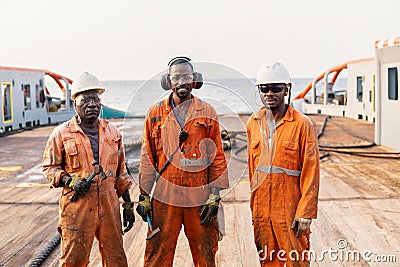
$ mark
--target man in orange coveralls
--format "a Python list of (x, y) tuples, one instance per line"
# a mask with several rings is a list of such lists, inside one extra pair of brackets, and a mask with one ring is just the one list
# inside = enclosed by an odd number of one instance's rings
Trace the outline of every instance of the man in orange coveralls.
[[(125, 157), (121, 135), (117, 128), (104, 119), (98, 118), (101, 110), (101, 102), (99, 96), (105, 90), (98, 79), (94, 76), (86, 72), (76, 79), (72, 84), (71, 95), (76, 113), (73, 118), (54, 129), (47, 143), (42, 162), (42, 171), (49, 180), (51, 187), (63, 187), (59, 208), (59, 221), (58, 230), (62, 239), (62, 247), (60, 261), (60, 266), (87, 266), (94, 237), (99, 241), (99, 248), (103, 266), (127, 266), (127, 261), (123, 246), (121, 219), (118, 198), (122, 195), (125, 202), (123, 206), (125, 233), (131, 229), (135, 220), (132, 203), (128, 190), (133, 182), (128, 176), (125, 164)], [(91, 183), (87, 183), (86, 179), (94, 172), (93, 162), (97, 162), (103, 169), (103, 175), (96, 175)], [(72, 195), (78, 196), (76, 201), (70, 199)], [(104, 180), (104, 172), (107, 176)]]
[[(147, 241), (146, 246), (144, 266), (172, 266), (177, 241), (182, 225), (188, 239), (193, 261), (195, 266), (215, 266), (215, 255), (218, 248), (218, 232), (216, 220), (220, 199), (218, 190), (228, 188), (227, 166), (220, 134), (220, 129), (216, 112), (211, 105), (199, 99), (191, 94), (193, 88), (200, 88), (203, 83), (201, 73), (195, 72), (192, 61), (186, 57), (177, 57), (168, 62), (168, 73), (162, 76), (161, 85), (166, 90), (172, 89), (172, 93), (163, 100), (151, 107), (146, 118), (142, 142), (142, 153), (139, 174), (140, 194), (137, 211), (144, 221), (152, 220), (153, 229), (160, 228), (160, 232)], [(150, 200), (150, 195), (155, 184), (155, 187)]]
[(291, 79), (287, 70), (282, 63), (272, 62), (262, 66), (258, 72), (256, 84), (259, 90), (260, 97), (264, 105), (261, 109), (250, 117), (247, 124), (248, 146), (248, 163), (251, 190), (252, 190), (250, 203), (251, 207), (255, 241), (259, 256), (261, 266), (290, 266), (308, 266), (309, 262), (306, 252), (310, 249), (309, 242), (311, 220), (316, 218), (319, 187), (319, 161), (318, 142), (313, 124), (309, 118), (293, 109), (291, 105), (285, 103), (285, 95), (289, 95), (290, 100)]

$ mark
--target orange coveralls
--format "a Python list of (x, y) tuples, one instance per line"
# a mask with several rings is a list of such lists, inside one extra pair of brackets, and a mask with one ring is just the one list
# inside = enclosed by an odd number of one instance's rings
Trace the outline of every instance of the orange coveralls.
[[(283, 259), (287, 259), (286, 266), (308, 266), (306, 257), (302, 262), (302, 252), (309, 249), (309, 231), (297, 238), (295, 231), (290, 229), (295, 218), (316, 218), (319, 188), (319, 161), (318, 142), (313, 124), (309, 118), (298, 112), (289, 105), (288, 109), (283, 119), (278, 123), (275, 133), (275, 150), (272, 161), (273, 171), (268, 173), (261, 171), (262, 166), (267, 166), (271, 164), (266, 151), (268, 132), (265, 106), (250, 117), (247, 124), (249, 177), (251, 182), (264, 179), (260, 186), (251, 193), (250, 205), (251, 205), (255, 242), (262, 266), (283, 266), (285, 262), (278, 259), (278, 251), (283, 250), (286, 254), (279, 256)], [(299, 255), (299, 261), (290, 259), (296, 257), (296, 251)]]
[[(87, 266), (89, 262), (89, 257), (94, 237), (98, 239), (103, 266), (127, 266), (127, 260), (123, 247), (122, 228), (120, 214), (119, 196), (131, 186), (132, 182), (127, 173), (122, 138), (117, 128), (105, 120), (99, 119), (98, 127), (99, 131), (99, 163), (108, 177), (102, 181), (98, 175), (94, 178), (89, 191), (85, 196), (80, 196), (75, 204), (69, 200), (73, 193), (63, 196), (64, 193), (68, 192), (72, 189), (66, 186), (63, 189), (59, 204), (59, 221), (58, 230), (62, 238), (62, 248), (60, 260), (60, 266)], [(51, 187), (58, 187), (62, 176), (66, 174), (87, 178), (93, 171), (92, 163), (94, 159), (89, 138), (83, 132), (76, 121), (77, 115), (70, 120), (56, 127), (49, 138), (44, 153), (42, 163), (42, 171), (49, 181)]]
[(193, 96), (187, 113), (184, 128), (189, 134), (187, 139), (174, 155), (170, 165), (156, 182), (156, 168), (158, 172), (179, 145), (178, 139), (180, 128), (169, 103), (169, 96), (157, 104), (151, 107), (145, 121), (142, 143), (142, 149), (139, 176), (139, 181), (141, 193), (150, 193), (155, 181), (156, 185), (152, 196), (153, 220), (153, 229), (159, 227), (161, 231), (146, 243), (145, 266), (172, 266), (177, 240), (183, 224), (188, 240), (195, 266), (215, 266), (215, 255), (218, 248), (218, 233), (216, 221), (200, 226), (199, 210), (208, 198), (210, 191), (209, 187), (228, 188), (227, 166), (222, 144), (217, 114), (212, 106)]

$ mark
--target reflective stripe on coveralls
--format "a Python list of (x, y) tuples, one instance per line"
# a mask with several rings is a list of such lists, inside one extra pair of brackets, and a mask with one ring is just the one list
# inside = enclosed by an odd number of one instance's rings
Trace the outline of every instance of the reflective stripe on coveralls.
[(301, 173), (301, 171), (296, 170), (292, 170), (284, 168), (277, 166), (258, 166), (256, 169), (256, 171), (260, 171), (262, 172), (274, 174), (281, 173), (285, 173), (290, 176), (299, 176)]
[[(312, 123), (309, 118), (298, 112), (289, 106), (284, 117), (276, 127), (275, 136), (275, 151), (272, 161), (266, 147), (267, 143), (263, 141), (260, 129), (266, 129), (265, 108), (261, 109), (250, 117), (247, 124), (247, 132), (249, 141), (248, 156), (249, 175), (250, 181), (255, 180), (263, 181), (251, 194), (250, 203), (251, 207), (255, 241), (256, 247), (260, 257), (262, 266), (283, 266), (285, 262), (279, 262), (277, 255), (278, 250), (286, 251), (286, 266), (307, 266), (307, 259), (292, 262), (288, 256), (291, 251), (298, 252), (300, 256), (304, 250), (309, 250), (309, 231), (297, 238), (295, 232), (290, 228), (295, 218), (316, 218), (319, 186), (319, 159), (317, 137)], [(264, 172), (270, 166), (274, 166), (274, 172)], [(298, 176), (288, 174), (297, 174), (297, 170), (301, 170)], [(271, 259), (271, 250), (276, 250)], [(288, 173), (280, 170), (290, 170)]]
[[(95, 183), (92, 184), (87, 194), (78, 198), (77, 202), (73, 203), (69, 200), (71, 193), (63, 197), (63, 194), (70, 191), (69, 187), (65, 186), (60, 200), (59, 211), (59, 221), (58, 230), (62, 238), (60, 266), (86, 266), (89, 262), (89, 258), (94, 236), (99, 240), (99, 248), (103, 264), (107, 266), (127, 266), (127, 260), (123, 249), (122, 228), (120, 216), (120, 204), (117, 197), (130, 188), (132, 182), (128, 177), (126, 169), (124, 152), (121, 135), (116, 128), (105, 120), (99, 119), (99, 162), (108, 176), (105, 180), (101, 180), (98, 175), (94, 179)], [(75, 115), (73, 119), (56, 127), (48, 140), (42, 162), (42, 171), (49, 181), (52, 187), (58, 187), (61, 177), (66, 174), (87, 178), (93, 171), (92, 163), (94, 159), (89, 139), (83, 132), (77, 123)]]

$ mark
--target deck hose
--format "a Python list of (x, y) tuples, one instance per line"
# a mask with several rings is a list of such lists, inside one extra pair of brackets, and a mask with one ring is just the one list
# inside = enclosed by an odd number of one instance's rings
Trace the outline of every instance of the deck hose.
[(247, 149), (247, 144), (244, 145), (236, 149), (235, 150), (232, 155), (232, 159), (233, 158), (241, 162), (247, 163), (247, 159), (244, 158), (239, 156), (238, 154), (242, 151), (246, 149)]
[[(327, 148), (336, 149), (343, 148), (341, 149), (358, 148), (367, 148), (375, 146), (376, 144), (372, 141), (362, 136), (356, 134), (351, 131), (343, 126), (335, 122), (331, 121), (334, 124), (340, 128), (345, 132), (350, 135), (357, 138), (370, 142), (369, 144), (359, 145), (339, 145), (341, 146), (335, 145), (331, 145), (319, 144), (318, 146), (321, 148)], [(328, 114), (325, 118), (319, 133), (318, 134), (318, 139), (322, 136), (325, 130), (327, 122), (332, 117)]]
[[(355, 151), (349, 151), (339, 150), (342, 149), (367, 148), (376, 146), (376, 143), (372, 141), (367, 138), (354, 133), (348, 129), (336, 122), (330, 121), (334, 124), (343, 130), (343, 131), (352, 136), (369, 142), (369, 144), (357, 145), (340, 145), (342, 146), (320, 144), (318, 145), (321, 150), (329, 152), (334, 152), (354, 155), (366, 157), (380, 158), (399, 159), (400, 157), (400, 152), (389, 152)], [(331, 116), (327, 115), (325, 118), (319, 133), (318, 134), (318, 139), (323, 135), (326, 125)], [(321, 158), (323, 155), (319, 157)], [(324, 153), (329, 154), (330, 153)]]
[(30, 263), (29, 267), (38, 267), (42, 265), (42, 264), (47, 258), (51, 253), (57, 246), (60, 242), (61, 238), (59, 234), (56, 234), (48, 244), (42, 249), (37, 257)]

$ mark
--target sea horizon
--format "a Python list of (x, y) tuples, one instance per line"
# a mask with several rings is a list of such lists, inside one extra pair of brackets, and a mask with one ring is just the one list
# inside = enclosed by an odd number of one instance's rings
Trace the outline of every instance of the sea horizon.
[[(219, 114), (225, 114), (248, 113), (259, 109), (261, 105), (254, 80), (239, 78), (225, 78), (221, 79), (206, 79), (202, 88), (198, 89), (193, 89), (192, 93), (199, 98), (212, 104), (216, 109)], [(150, 79), (148, 80), (121, 80), (101, 81), (106, 89), (102, 97), (102, 103), (108, 107), (120, 110), (136, 116), (144, 116), (151, 105), (159, 101), (171, 92), (166, 91), (161, 88), (159, 79)], [(292, 78), (292, 86), (291, 99), (301, 92), (312, 79), (310, 78)], [(346, 86), (346, 79), (341, 78), (337, 81), (335, 87), (339, 90)], [(322, 82), (317, 88), (322, 88)]]

